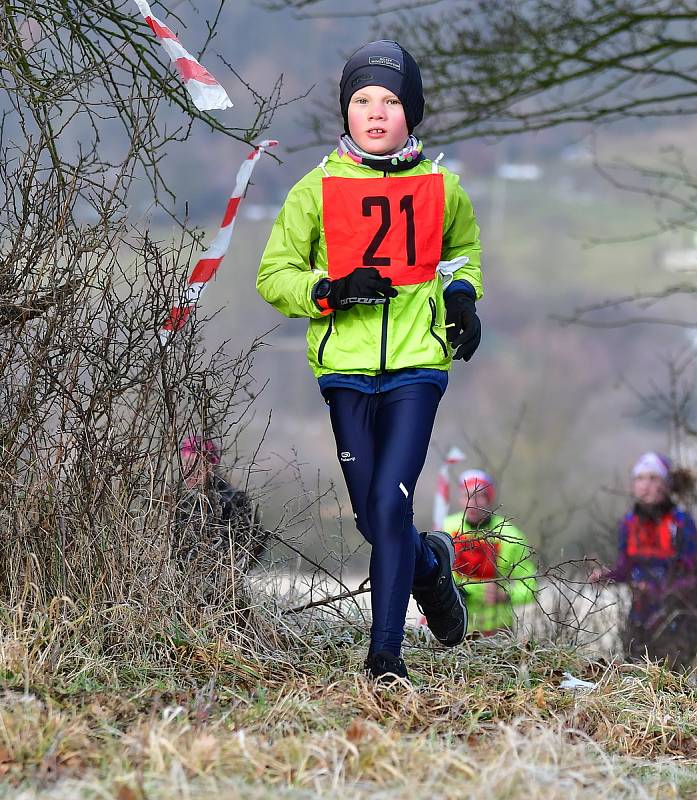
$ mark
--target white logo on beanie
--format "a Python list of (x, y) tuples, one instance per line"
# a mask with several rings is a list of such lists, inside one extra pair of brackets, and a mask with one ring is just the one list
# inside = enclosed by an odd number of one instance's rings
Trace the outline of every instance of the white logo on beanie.
[(401, 72), (402, 68), (400, 62), (393, 58), (386, 56), (369, 56), (368, 61), (369, 65), (378, 65), (394, 69)]

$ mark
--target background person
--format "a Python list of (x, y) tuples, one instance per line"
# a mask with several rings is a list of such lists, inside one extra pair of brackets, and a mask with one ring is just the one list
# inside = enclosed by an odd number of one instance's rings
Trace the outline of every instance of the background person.
[(258, 559), (265, 550), (266, 536), (262, 528), (260, 511), (244, 490), (233, 487), (223, 475), (220, 468), (220, 451), (212, 439), (194, 435), (183, 440), (180, 446), (182, 473), (185, 490), (177, 506), (175, 522), (174, 553), (178, 563), (197, 569), (209, 584), (211, 589), (229, 584), (232, 567), (243, 575)]
[(446, 517), (444, 528), (453, 538), (455, 547), (454, 579), (464, 595), (469, 617), (470, 630), (490, 635), (499, 630), (511, 628), (515, 620), (514, 607), (532, 602), (536, 588), (536, 567), (525, 535), (503, 517), (494, 513), (496, 502), (496, 488), (493, 478), (484, 471), (473, 469), (462, 472), (459, 478), (461, 510)]
[(688, 492), (693, 488), (693, 479), (686, 470), (673, 469), (670, 460), (657, 452), (646, 452), (637, 461), (631, 472), (633, 506), (619, 524), (617, 558), (613, 567), (595, 569), (590, 576), (591, 582), (610, 581), (627, 584), (631, 593), (631, 606), (623, 630), (623, 642), (626, 658), (640, 660), (646, 657), (658, 661), (666, 659), (672, 668), (686, 668), (692, 665), (697, 649), (697, 531), (691, 514), (678, 507), (672, 496)]

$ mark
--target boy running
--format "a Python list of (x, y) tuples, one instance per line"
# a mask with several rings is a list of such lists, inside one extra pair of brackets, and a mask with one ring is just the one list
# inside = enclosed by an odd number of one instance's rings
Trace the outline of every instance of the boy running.
[(451, 538), (443, 532), (418, 533), (413, 524), (413, 495), (425, 458), (438, 404), (446, 388), (452, 358), (470, 360), (480, 342), (480, 324), (474, 304), (481, 295), (479, 231), (470, 202), (454, 174), (424, 156), (421, 142), (412, 133), (423, 117), (424, 101), (419, 67), (409, 53), (394, 41), (375, 41), (355, 51), (343, 69), (339, 100), (345, 128), (336, 149), (292, 188), (275, 223), (260, 265), (256, 287), (264, 299), (288, 317), (308, 317), (308, 359), (327, 403), (340, 462), (359, 531), (372, 546), (370, 566), (372, 625), (366, 669), (371, 678), (409, 677), (400, 655), (409, 595), (413, 594), (426, 616), (432, 632), (446, 647), (458, 645), (466, 634), (466, 613), (451, 576), (454, 554)]

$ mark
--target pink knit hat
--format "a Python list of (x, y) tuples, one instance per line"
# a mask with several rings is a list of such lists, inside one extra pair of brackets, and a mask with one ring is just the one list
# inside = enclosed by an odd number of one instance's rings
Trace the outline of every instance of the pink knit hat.
[(180, 452), (182, 456), (203, 455), (210, 464), (215, 465), (220, 464), (220, 453), (218, 448), (212, 439), (196, 435), (192, 435), (183, 440), (180, 446)]

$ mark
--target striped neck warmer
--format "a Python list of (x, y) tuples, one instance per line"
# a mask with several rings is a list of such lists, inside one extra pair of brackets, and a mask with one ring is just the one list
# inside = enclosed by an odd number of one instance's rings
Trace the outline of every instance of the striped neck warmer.
[(376, 170), (387, 172), (397, 172), (412, 168), (423, 159), (423, 142), (411, 134), (405, 146), (400, 150), (392, 154), (378, 155), (369, 153), (360, 148), (348, 134), (343, 134), (339, 140), (337, 151), (340, 157), (347, 157), (355, 162), (372, 168)]

